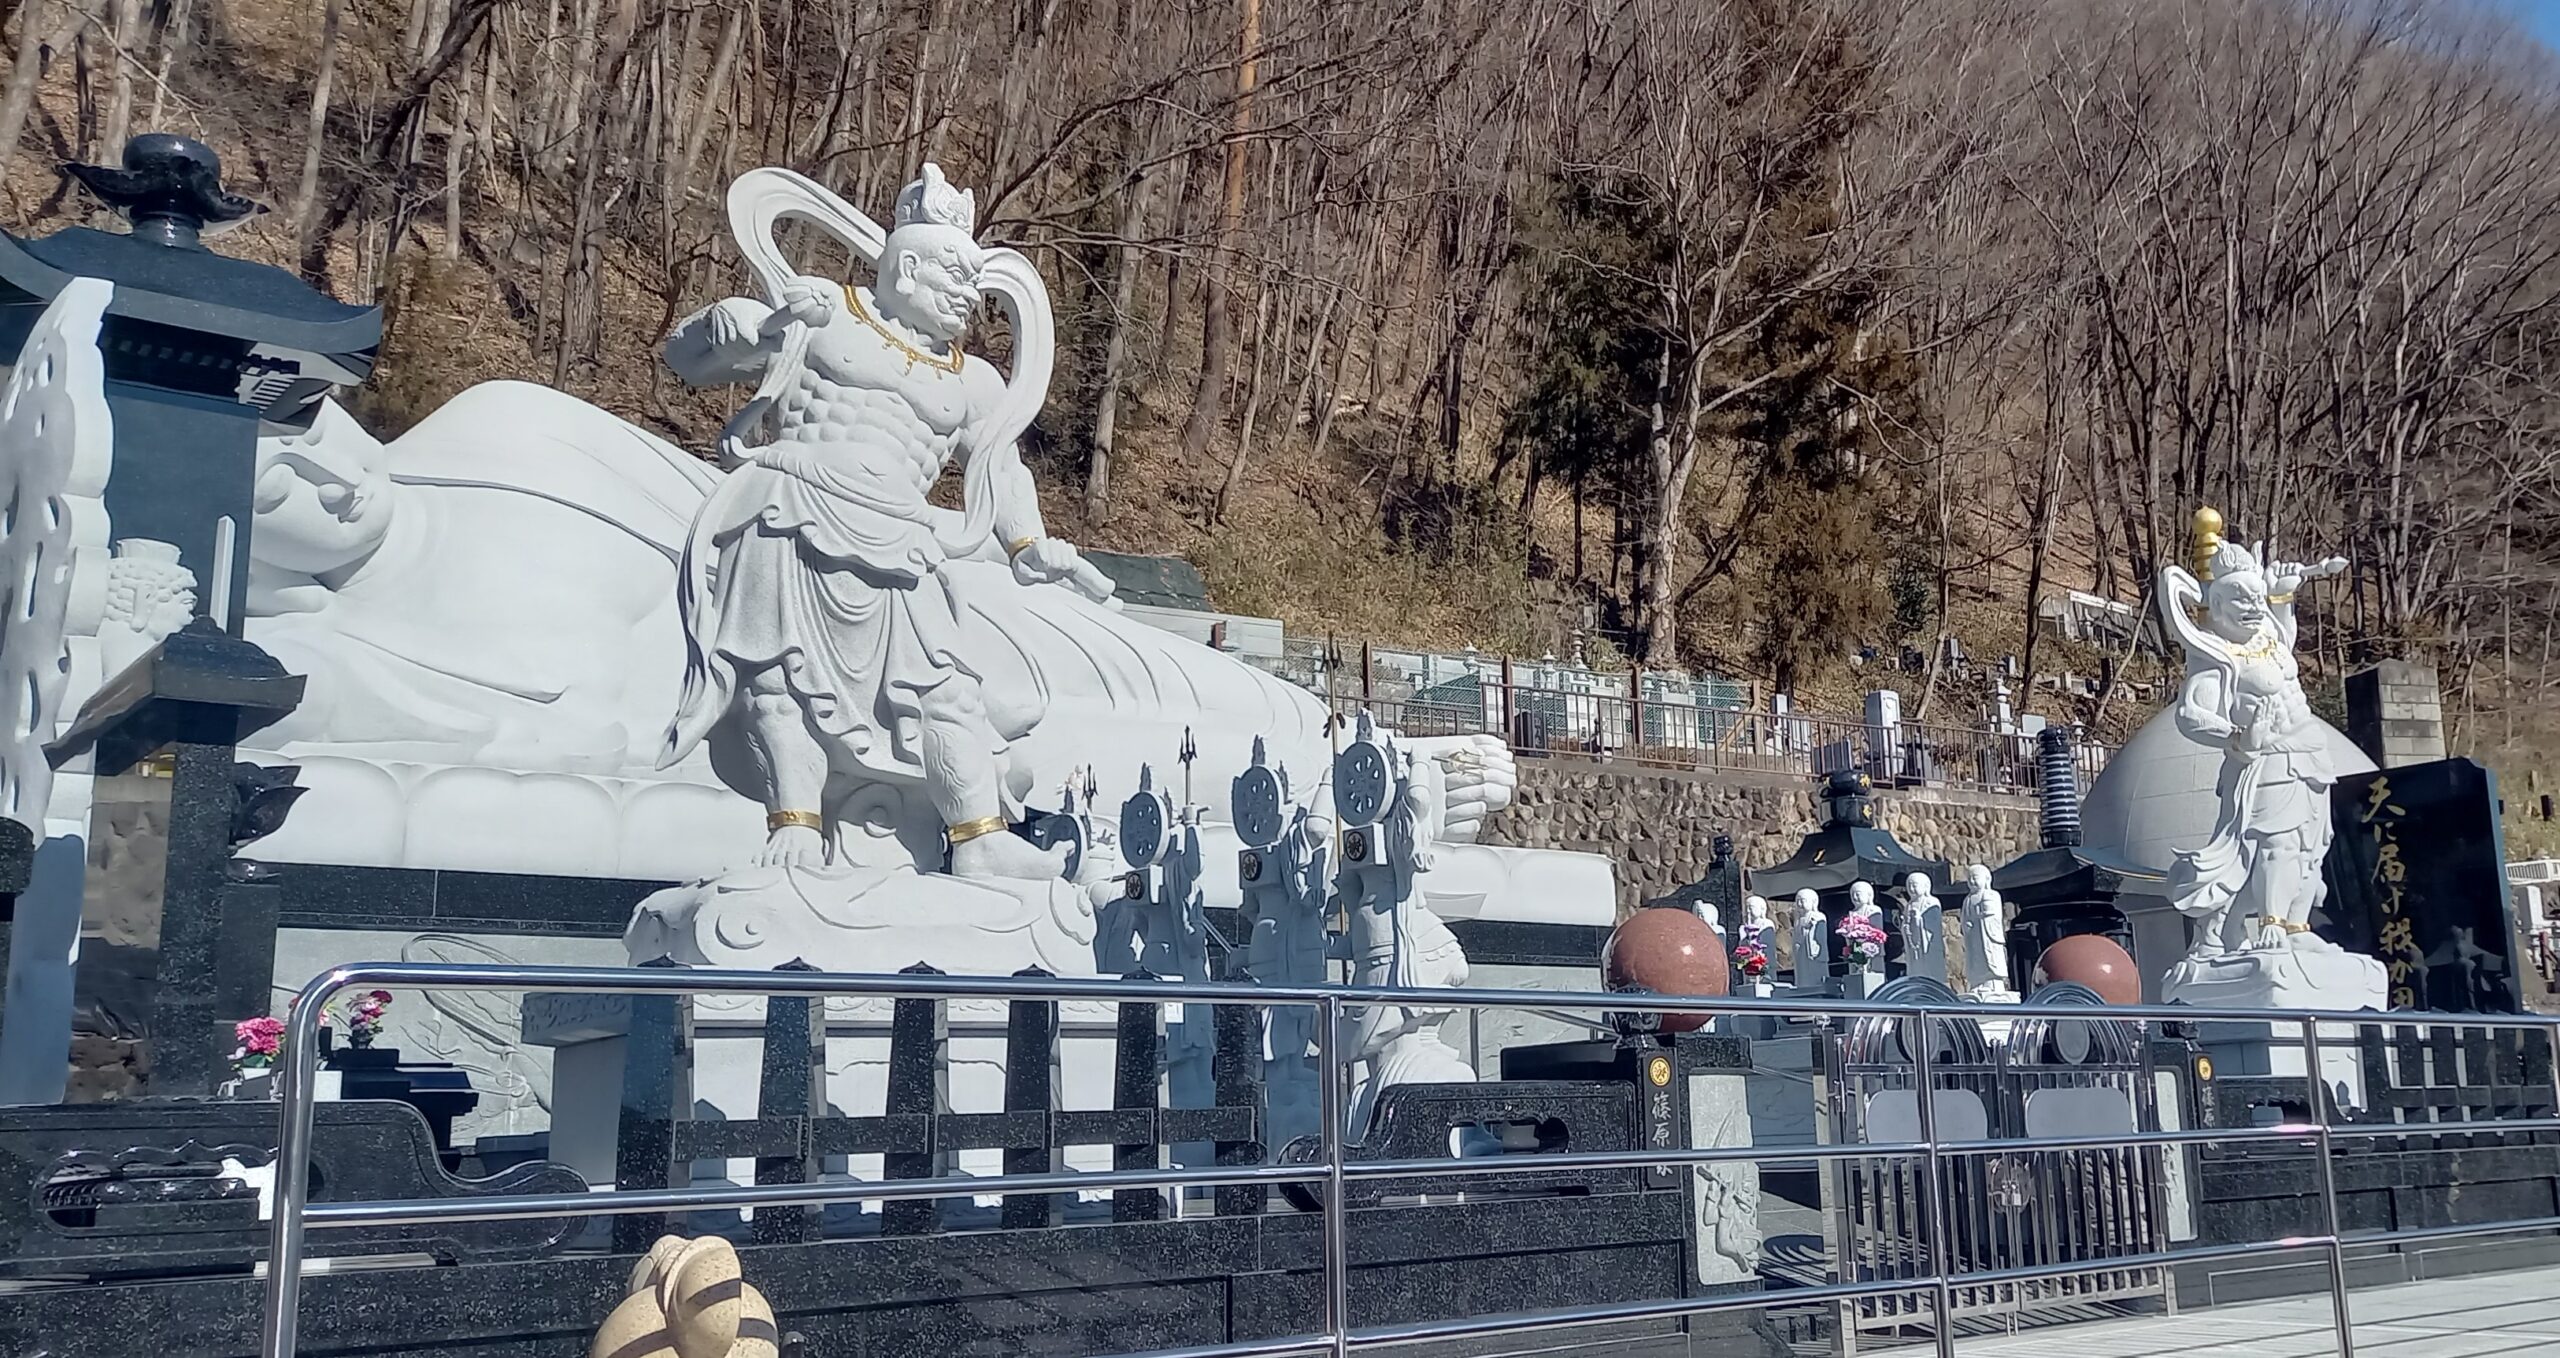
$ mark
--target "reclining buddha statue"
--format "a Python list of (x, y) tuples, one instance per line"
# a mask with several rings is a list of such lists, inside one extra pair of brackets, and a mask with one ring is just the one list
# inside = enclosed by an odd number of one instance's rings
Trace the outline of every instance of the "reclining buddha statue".
[[(1225, 788), (1262, 739), (1311, 804), (1321, 803), (1333, 736), (1319, 698), (1228, 655), (1119, 613), (1106, 578), (1048, 530), (1014, 443), (1046, 395), (1051, 341), (1046, 291), (1023, 256), (974, 241), (972, 202), (928, 166), (885, 230), (799, 174), (753, 170), (731, 188), (730, 215), (762, 296), (714, 302), (676, 327), (666, 360), (695, 385), (755, 382), (756, 393), (720, 437), (716, 466), (596, 406), (547, 388), (503, 381), (470, 388), (393, 441), (377, 441), (334, 405), (303, 431), (274, 430), (260, 445), (248, 634), (311, 682), (302, 708), (257, 739), (255, 755), (297, 762), (314, 793), (259, 851), (270, 859), (656, 879), (703, 877), (754, 864), (895, 864), (989, 878), (1054, 878), (1061, 854), (1007, 831), (1072, 777), (1094, 779), (1114, 800), (1193, 741), (1197, 787)], [(1446, 865), (1425, 888), (1451, 916), (1553, 911), (1533, 900), (1566, 889), (1595, 923), (1612, 911), (1604, 860), (1465, 845), (1512, 791), (1511, 757), (1494, 736), (1415, 741)], [(790, 216), (836, 238), (875, 276), (851, 285), (798, 272), (782, 257), (773, 228)], [(969, 320), (992, 297), (1012, 326), (1010, 376), (963, 348)], [(925, 496), (951, 463), (961, 467), (961, 508), (933, 507)], [(1213, 904), (1233, 900), (1232, 874), (1210, 873)]]

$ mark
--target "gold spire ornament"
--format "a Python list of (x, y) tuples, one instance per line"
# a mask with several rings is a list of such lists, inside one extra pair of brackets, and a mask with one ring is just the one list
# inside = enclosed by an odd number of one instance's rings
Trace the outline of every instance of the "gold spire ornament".
[(2193, 572), (2200, 581), (2210, 581), (2213, 574), (2213, 559), (2224, 543), (2225, 520), (2217, 509), (2208, 506), (2198, 508), (2192, 518), (2191, 557)]

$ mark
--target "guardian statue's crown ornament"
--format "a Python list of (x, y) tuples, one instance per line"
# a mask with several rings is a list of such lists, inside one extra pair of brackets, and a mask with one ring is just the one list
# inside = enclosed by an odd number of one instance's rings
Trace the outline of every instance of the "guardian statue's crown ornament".
[(2256, 552), (2225, 539), (2225, 520), (2217, 509), (2202, 506), (2193, 516), (2190, 553), (2196, 578), (2207, 585), (2245, 575), (2255, 578), (2263, 576), (2264, 568)]
[(920, 178), (906, 186), (894, 204), (893, 230), (916, 226), (940, 226), (974, 234), (975, 211), (973, 191), (953, 189), (937, 165), (927, 162)]

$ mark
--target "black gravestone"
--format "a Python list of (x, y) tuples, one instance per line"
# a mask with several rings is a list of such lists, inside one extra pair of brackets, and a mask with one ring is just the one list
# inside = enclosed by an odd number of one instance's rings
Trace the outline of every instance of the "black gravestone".
[(1733, 939), (1744, 918), (1744, 872), (1729, 834), (1718, 831), (1712, 841), (1712, 858), (1701, 879), (1662, 897), (1646, 901), (1644, 905), (1676, 907), (1713, 917), (1724, 937)]
[(2376, 955), (2388, 969), (2390, 1008), (2513, 1014), (2523, 1009), (2517, 971), (2520, 952), (2510, 920), (2495, 773), (2468, 759), (2447, 759), (2344, 777), (2333, 790), (2332, 811), (2336, 833), (2326, 865), (2330, 938), (2348, 950)]

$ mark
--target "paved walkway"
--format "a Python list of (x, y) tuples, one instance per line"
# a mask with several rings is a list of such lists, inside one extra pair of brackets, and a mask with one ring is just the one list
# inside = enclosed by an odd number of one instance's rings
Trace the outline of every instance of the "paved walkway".
[[(2492, 1358), (2498, 1356), (2560, 1355), (2560, 1269), (2537, 1269), (2357, 1290), (2351, 1297), (2356, 1358)], [(2337, 1352), (2330, 1296), (2320, 1295), (2228, 1306), (2176, 1316), (2084, 1323), (2021, 1334), (1964, 1339), (1957, 1344), (1961, 1358), (2332, 1358)], [(1934, 1352), (1925, 1346), (1891, 1350), (1898, 1358)]]

